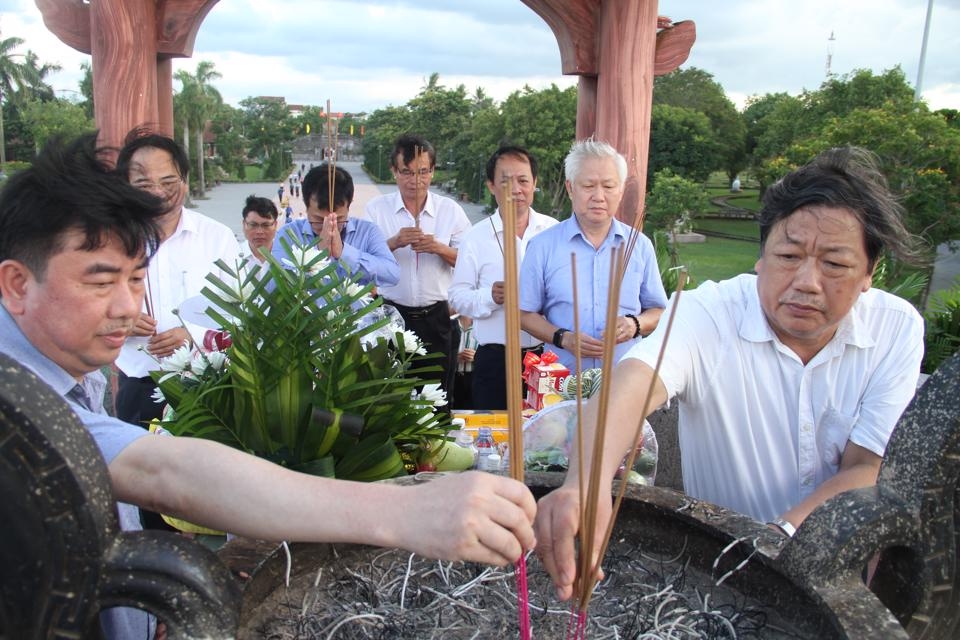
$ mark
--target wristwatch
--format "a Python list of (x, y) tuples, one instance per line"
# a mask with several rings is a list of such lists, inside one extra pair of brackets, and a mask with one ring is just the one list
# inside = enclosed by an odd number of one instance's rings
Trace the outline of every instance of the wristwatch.
[(553, 336), (553, 344), (557, 347), (562, 349), (562, 341), (563, 335), (569, 330), (562, 328), (556, 330)]
[(796, 534), (796, 529), (793, 524), (786, 520), (782, 518), (776, 518), (776, 519), (768, 523), (776, 527), (782, 531), (787, 537), (792, 537)]

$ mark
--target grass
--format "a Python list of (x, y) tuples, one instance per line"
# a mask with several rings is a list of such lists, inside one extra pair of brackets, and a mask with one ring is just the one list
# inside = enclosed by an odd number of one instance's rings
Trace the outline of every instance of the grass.
[(686, 266), (689, 274), (695, 285), (708, 280), (719, 281), (744, 273), (752, 273), (756, 261), (759, 255), (759, 244), (749, 242), (719, 238), (707, 238), (705, 243), (680, 244), (677, 249), (680, 263)]
[(759, 226), (755, 221), (734, 219), (697, 217), (694, 221), (694, 227), (698, 229), (753, 238), (759, 241)]

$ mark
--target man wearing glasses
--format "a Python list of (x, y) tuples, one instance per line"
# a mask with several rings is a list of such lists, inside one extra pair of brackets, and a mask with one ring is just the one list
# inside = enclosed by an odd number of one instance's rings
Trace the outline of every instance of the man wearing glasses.
[(117, 160), (117, 171), (135, 187), (161, 198), (166, 208), (160, 219), (161, 242), (147, 269), (143, 310), (116, 361), (120, 374), (115, 404), (118, 419), (145, 427), (150, 420), (161, 417), (162, 405), (153, 400), (155, 385), (148, 372), (158, 368), (157, 360), (166, 357), (188, 340), (201, 345), (206, 328), (183, 323), (173, 312), (185, 299), (199, 295), (206, 284), (206, 275), (212, 272), (225, 281), (231, 281), (213, 264), (220, 259), (233, 267), (239, 258), (237, 238), (228, 227), (206, 216), (183, 207), (188, 187), (189, 162), (182, 148), (173, 140), (165, 136), (137, 129), (129, 134)]
[(380, 292), (388, 303), (396, 307), (404, 319), (407, 329), (413, 330), (423, 342), (428, 352), (442, 354), (436, 361), (442, 370), (439, 378), (449, 397), (452, 392), (459, 335), (454, 335), (447, 298), (447, 291), (451, 282), (461, 237), (470, 229), (471, 224), (462, 208), (453, 200), (428, 191), (435, 168), (436, 153), (433, 146), (420, 135), (404, 135), (397, 140), (390, 159), (391, 170), (398, 185), (397, 192), (373, 199), (366, 206), (366, 214), (386, 236), (388, 246), (400, 265), (400, 278), (397, 285), (381, 287)]
[(251, 195), (247, 199), (242, 211), (243, 223), (243, 230), (245, 241), (241, 243), (240, 254), (249, 264), (264, 266), (264, 253), (270, 252), (277, 232), (277, 223), (278, 213), (275, 205), (270, 199)]
[(310, 169), (302, 181), (302, 192), (306, 207), (306, 219), (296, 220), (284, 226), (273, 244), (272, 253), (280, 260), (289, 257), (281, 241), (284, 237), (290, 246), (309, 246), (315, 244), (319, 249), (327, 251), (330, 258), (338, 261), (337, 271), (342, 276), (350, 273), (361, 284), (373, 283), (375, 287), (395, 285), (399, 281), (400, 269), (379, 228), (369, 221), (349, 217), (349, 209), (354, 197), (354, 183), (351, 175), (339, 166), (333, 169), (325, 163)]

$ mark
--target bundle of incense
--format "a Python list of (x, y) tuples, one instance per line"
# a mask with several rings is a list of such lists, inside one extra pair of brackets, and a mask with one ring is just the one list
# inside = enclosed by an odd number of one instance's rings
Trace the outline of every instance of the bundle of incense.
[(337, 155), (336, 150), (338, 146), (338, 136), (333, 136), (333, 121), (331, 111), (331, 102), (328, 98), (326, 102), (327, 138), (327, 146), (329, 151), (328, 170), (328, 211), (333, 212), (335, 208), (334, 196), (336, 159)]
[[(522, 369), (520, 340), (521, 330), (519, 311), (519, 287), (516, 233), (517, 222), (516, 205), (511, 196), (512, 177), (507, 176), (508, 181), (504, 188), (501, 211), (503, 227), (504, 289), (505, 326), (506, 332), (505, 377), (507, 388), (509, 467), (510, 477), (522, 482), (524, 478), (524, 463), (521, 385), (517, 377)], [(515, 567), (518, 599), (519, 627), (521, 640), (529, 640), (531, 636), (526, 569), (526, 555), (522, 554)]]

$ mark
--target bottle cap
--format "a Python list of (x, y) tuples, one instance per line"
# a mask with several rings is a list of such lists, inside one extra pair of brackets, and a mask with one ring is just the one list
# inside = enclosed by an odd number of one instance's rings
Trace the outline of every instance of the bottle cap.
[(501, 459), (500, 454), (492, 453), (486, 456), (485, 465), (485, 469), (488, 471), (495, 471), (499, 470), (500, 466)]

